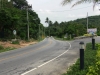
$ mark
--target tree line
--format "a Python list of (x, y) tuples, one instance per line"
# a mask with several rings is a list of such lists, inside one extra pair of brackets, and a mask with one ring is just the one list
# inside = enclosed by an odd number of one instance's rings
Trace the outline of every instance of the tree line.
[[(25, 0), (1, 0), (0, 3), (0, 39), (10, 39), (14, 38), (13, 31), (14, 30), (18, 31), (17, 32), (17, 38), (20, 39), (27, 39), (28, 35), (27, 37), (28, 30), (27, 25), (28, 27), (28, 23), (29, 20), (29, 37), (31, 38), (38, 39), (39, 37), (50, 36), (54, 36), (62, 38), (63, 37), (67, 35), (69, 36), (70, 35), (73, 37), (79, 36), (83, 35), (87, 33), (87, 32), (86, 28), (87, 30), (86, 24), (87, 26), (87, 20), (86, 18), (79, 19), (72, 21), (66, 22), (62, 22), (60, 23), (56, 21), (53, 23), (47, 16), (45, 23), (46, 23), (50, 26), (46, 27), (44, 27), (40, 22), (40, 20), (37, 13), (33, 10), (32, 9), (32, 5), (29, 5), (27, 1)], [(100, 25), (99, 27), (100, 23), (99, 24), (100, 20), (100, 17), (99, 15), (97, 16), (91, 16), (88, 18), (89, 20), (89, 25), (88, 23), (89, 28), (97, 28), (97, 34), (100, 35)], [(31, 8), (28, 8), (28, 20), (27, 22), (27, 7), (29, 7)]]
[[(71, 21), (67, 22), (62, 22), (60, 23), (56, 21), (53, 23), (52, 20), (51, 22), (47, 16), (46, 21), (46, 23), (49, 25), (46, 29), (46, 34), (52, 36), (54, 36), (62, 38), (67, 35), (67, 36), (71, 35), (72, 37), (83, 36), (85, 34), (87, 34), (87, 18), (83, 18)], [(99, 24), (100, 20), (100, 15), (96, 15), (98, 16), (92, 16), (88, 17), (88, 28), (97, 28), (97, 35), (100, 35), (100, 22)]]
[[(36, 39), (38, 38), (39, 30), (38, 31), (39, 27), (39, 23), (40, 25), (40, 26), (44, 28), (42, 24), (40, 24), (40, 20), (37, 13), (33, 10), (32, 9), (32, 5), (29, 5), (27, 1), (25, 0), (8, 0), (10, 1), (6, 0), (1, 0), (0, 3), (0, 38), (10, 39), (14, 38), (13, 31), (14, 30), (16, 30), (17, 34), (17, 38), (22, 39), (27, 39), (27, 22), (28, 24), (27, 19), (27, 7), (31, 7), (29, 8), (28, 9), (28, 16), (29, 26), (29, 30), (30, 34), (29, 32), (29, 37), (32, 38)], [(41, 32), (43, 32), (42, 30)]]

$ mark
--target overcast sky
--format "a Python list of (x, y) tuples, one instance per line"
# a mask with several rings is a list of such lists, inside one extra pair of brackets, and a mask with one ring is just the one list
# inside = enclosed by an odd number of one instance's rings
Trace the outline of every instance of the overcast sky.
[(100, 15), (99, 7), (100, 5), (99, 6), (97, 5), (93, 11), (93, 3), (89, 4), (87, 3), (86, 5), (86, 3), (78, 5), (72, 8), (71, 9), (71, 4), (65, 5), (67, 6), (62, 6), (61, 4), (62, 0), (27, 0), (28, 2), (28, 4), (32, 4), (32, 6), (33, 10), (37, 13), (41, 21), (41, 23), (45, 26), (46, 26), (45, 21), (47, 16), (52, 22), (58, 21), (60, 24), (63, 20), (63, 22), (67, 21), (66, 22), (71, 20), (80, 19), (78, 18), (83, 18), (87, 17), (87, 13), (88, 11), (88, 15), (91, 16), (96, 15)]

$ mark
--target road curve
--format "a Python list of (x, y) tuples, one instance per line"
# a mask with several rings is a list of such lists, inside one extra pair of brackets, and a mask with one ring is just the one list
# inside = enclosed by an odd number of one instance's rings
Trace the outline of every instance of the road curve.
[[(83, 39), (78, 39), (70, 41), (69, 40), (70, 48), (68, 44), (69, 43), (65, 44), (66, 46), (65, 45), (66, 49), (64, 48), (65, 49), (61, 48), (60, 50), (62, 50), (66, 51), (53, 59), (55, 60), (51, 59), (50, 61), (46, 62), (43, 64), (28, 71), (20, 75), (63, 75), (61, 74), (66, 73), (66, 69), (67, 71), (69, 67), (70, 66), (75, 63), (76, 59), (77, 60), (78, 57), (79, 59), (79, 47), (80, 49), (79, 44), (82, 40), (85, 44), (86, 46), (86, 43), (92, 42), (92, 38), (87, 38)], [(100, 43), (100, 37), (95, 37), (95, 39), (96, 43)], [(48, 63), (49, 62), (51, 63)]]
[[(34, 45), (32, 45), (22, 48), (17, 49), (12, 51), (1, 53), (0, 54), (0, 75), (26, 75), (26, 74), (30, 75), (32, 74), (27, 74), (31, 72), (31, 70), (34, 70), (38, 68), (38, 69), (45, 65), (50, 63), (52, 61), (63, 55), (63, 54), (67, 52), (67, 51), (71, 46), (68, 42), (60, 41), (58, 41), (52, 38), (47, 38), (41, 42)], [(36, 75), (35, 73), (34, 75)]]

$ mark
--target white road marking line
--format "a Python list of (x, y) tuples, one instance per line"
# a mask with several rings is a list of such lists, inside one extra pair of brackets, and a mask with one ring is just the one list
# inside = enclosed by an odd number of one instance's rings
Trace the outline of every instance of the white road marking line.
[(53, 61), (63, 55), (68, 52), (71, 47), (71, 45), (68, 41), (68, 43), (70, 46), (65, 52), (54, 58), (38, 66), (36, 67), (38, 68), (35, 68), (22, 74), (20, 75), (25, 75), (41, 67)]
[(24, 75), (27, 74), (32, 71), (36, 70), (38, 68), (35, 68), (22, 74), (20, 75)]

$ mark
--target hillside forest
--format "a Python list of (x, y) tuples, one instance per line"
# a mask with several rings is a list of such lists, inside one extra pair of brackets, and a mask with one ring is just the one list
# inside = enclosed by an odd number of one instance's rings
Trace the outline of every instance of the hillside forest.
[[(81, 35), (87, 34), (87, 18), (80, 18), (82, 19), (72, 20), (74, 21), (64, 22), (58, 23), (57, 21), (53, 23), (50, 21), (49, 22), (49, 27), (46, 29), (50, 31), (47, 31), (47, 33), (53, 36), (62, 37), (63, 37), (67, 34), (68, 35), (72, 35), (74, 37), (79, 36), (83, 36)], [(96, 15), (98, 16), (92, 16), (88, 17), (88, 27), (89, 29), (93, 28), (97, 28), (97, 35), (100, 35), (100, 15)]]

